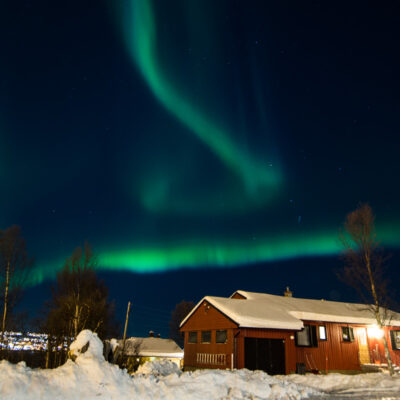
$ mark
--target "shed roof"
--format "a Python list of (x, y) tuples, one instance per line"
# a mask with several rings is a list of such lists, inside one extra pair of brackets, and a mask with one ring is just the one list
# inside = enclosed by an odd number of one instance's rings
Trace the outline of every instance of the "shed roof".
[[(298, 298), (259, 293), (250, 292), (239, 290), (229, 298), (214, 297), (208, 296), (204, 297), (181, 323), (181, 327), (204, 301), (208, 302), (240, 326), (238, 327), (261, 328), (300, 330), (303, 326), (303, 321), (315, 321), (375, 325), (376, 321), (367, 305), (360, 304)], [(387, 321), (387, 325), (392, 326), (400, 326), (400, 314), (391, 311), (391, 319)], [(235, 299), (231, 297), (236, 293), (240, 294), (245, 299)]]
[[(176, 342), (171, 339), (167, 339), (151, 337), (131, 337), (126, 340), (124, 353), (128, 356), (156, 357), (183, 358), (184, 352), (177, 344)], [(118, 340), (118, 345), (122, 348), (122, 340)]]

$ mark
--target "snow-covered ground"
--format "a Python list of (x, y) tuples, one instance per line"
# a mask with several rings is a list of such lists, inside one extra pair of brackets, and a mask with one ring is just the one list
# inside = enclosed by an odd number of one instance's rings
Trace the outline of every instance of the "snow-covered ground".
[(400, 376), (398, 375), (392, 377), (385, 373), (373, 373), (354, 375), (348, 375), (332, 373), (327, 375), (297, 375), (281, 376), (285, 381), (289, 381), (293, 383), (306, 385), (313, 388), (321, 390), (327, 394), (331, 394), (329, 398), (338, 399), (352, 398), (353, 399), (400, 399)]
[[(260, 371), (239, 370), (235, 371), (209, 370), (182, 373), (175, 365), (166, 361), (147, 363), (133, 376), (104, 360), (102, 353), (102, 342), (91, 331), (82, 331), (71, 347), (71, 351), (75, 357), (75, 361), (70, 360), (59, 368), (51, 370), (32, 370), (23, 363), (14, 365), (2, 360), (0, 364), (0, 400), (7, 400), (40, 400), (75, 400), (79, 399), (152, 400), (158, 399), (175, 400), (195, 400), (284, 399), (331, 398), (326, 393), (336, 391), (335, 399), (340, 395), (356, 394), (361, 399), (367, 394), (379, 393), (380, 398), (395, 398), (400, 391), (400, 377), (392, 377), (382, 374), (374, 374), (351, 376), (333, 374), (326, 376), (288, 376), (272, 377)], [(87, 351), (82, 351), (87, 341), (89, 345)]]

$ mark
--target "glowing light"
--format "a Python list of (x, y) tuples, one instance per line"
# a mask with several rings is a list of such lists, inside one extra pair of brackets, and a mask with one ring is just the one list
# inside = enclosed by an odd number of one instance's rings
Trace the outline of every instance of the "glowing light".
[(377, 339), (381, 339), (383, 337), (384, 333), (385, 332), (376, 325), (372, 326), (367, 328), (368, 337)]

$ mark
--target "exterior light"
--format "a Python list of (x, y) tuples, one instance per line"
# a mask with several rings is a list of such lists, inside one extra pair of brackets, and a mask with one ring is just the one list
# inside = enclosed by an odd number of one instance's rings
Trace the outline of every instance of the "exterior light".
[(376, 325), (372, 326), (367, 328), (368, 336), (371, 338), (380, 339), (383, 337), (384, 333), (385, 332)]

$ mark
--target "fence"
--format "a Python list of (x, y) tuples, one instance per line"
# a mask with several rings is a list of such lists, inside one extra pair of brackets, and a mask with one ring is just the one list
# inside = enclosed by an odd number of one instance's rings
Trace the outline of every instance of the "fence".
[(222, 354), (202, 353), (197, 353), (197, 360), (196, 360), (198, 364), (204, 364), (211, 365), (226, 366), (227, 356), (226, 354)]

